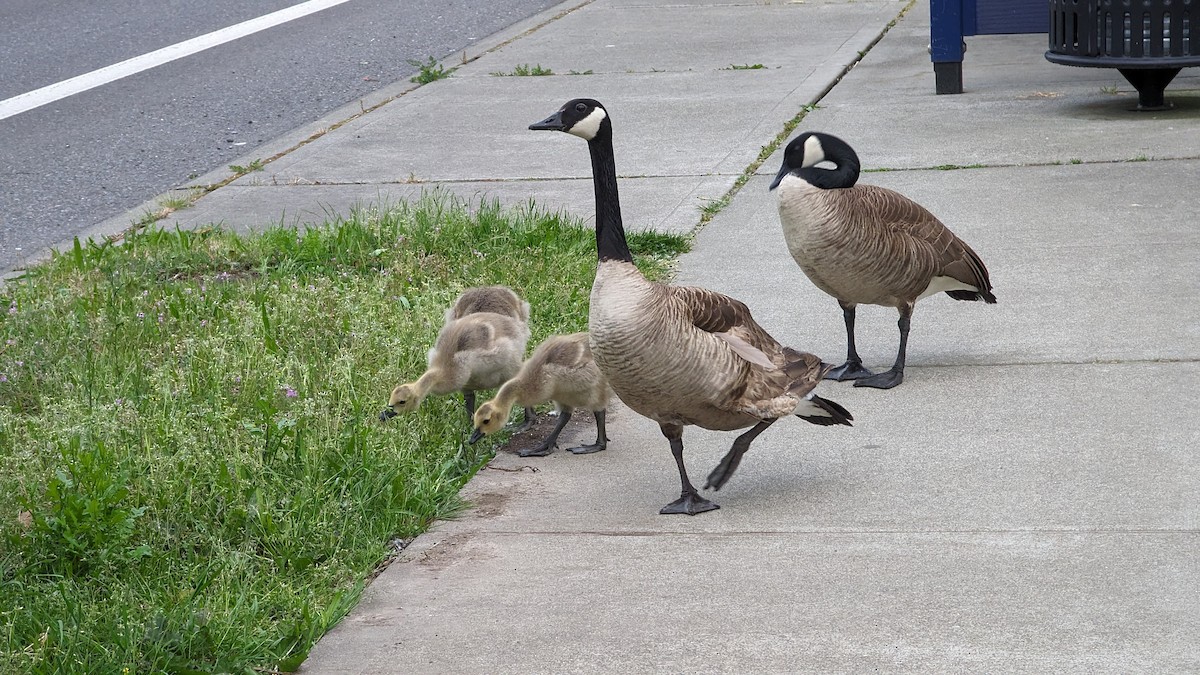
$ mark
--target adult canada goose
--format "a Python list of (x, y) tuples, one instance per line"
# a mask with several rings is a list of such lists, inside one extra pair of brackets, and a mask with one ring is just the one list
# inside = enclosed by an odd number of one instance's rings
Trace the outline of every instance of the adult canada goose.
[(731, 477), (754, 438), (782, 416), (795, 415), (815, 424), (850, 424), (851, 416), (843, 407), (811, 393), (826, 368), (817, 357), (782, 346), (754, 321), (747, 306), (732, 298), (703, 288), (670, 286), (649, 281), (636, 268), (626, 241), (619, 202), (610, 117), (599, 101), (575, 98), (542, 122), (531, 125), (529, 129), (562, 131), (588, 140), (593, 172), (598, 267), (590, 298), (589, 334), (594, 358), (617, 395), (636, 412), (657, 422), (668, 440), (679, 471), (682, 489), (680, 498), (663, 507), (660, 512), (695, 514), (719, 507), (699, 495), (689, 479), (683, 459), (682, 431), (687, 424), (720, 431), (750, 428), (734, 441), (730, 450), (709, 475), (705, 487), (719, 490)]
[[(847, 336), (847, 361), (826, 375), (827, 379), (856, 380), (853, 385), (886, 389), (902, 383), (910, 321), (916, 300), (941, 292), (957, 300), (996, 302), (987, 268), (977, 254), (924, 207), (894, 191), (873, 185), (856, 185), (861, 165), (855, 152), (846, 142), (825, 133), (807, 132), (794, 139), (786, 147), (781, 168), (769, 188), (778, 191), (779, 214), (789, 251), (802, 270), (816, 286), (836, 299), (842, 308)], [(890, 370), (876, 375), (864, 367), (855, 347), (855, 313), (857, 304), (873, 304), (898, 308), (900, 340), (896, 361)], [(834, 164), (832, 169), (816, 166), (824, 161)]]
[[(446, 320), (427, 358), (427, 369), (416, 381), (397, 386), (392, 392), (387, 406), (380, 414), (380, 421), (386, 421), (401, 412), (416, 410), (427, 395), (462, 391), (469, 420), (474, 418), (475, 406), (475, 390), (497, 388), (519, 371), (530, 332), (527, 322), (529, 306), (508, 288), (498, 286), (467, 289), (446, 312)], [(533, 412), (528, 406), (525, 410), (525, 425), (532, 424)]]
[(593, 360), (587, 332), (566, 335), (555, 335), (540, 344), (514, 377), (502, 385), (494, 398), (479, 407), (474, 416), (475, 431), (469, 440), (473, 444), (485, 434), (494, 433), (502, 428), (513, 405), (531, 406), (550, 401), (554, 402), (559, 413), (556, 425), (550, 435), (536, 447), (519, 450), (518, 456), (544, 456), (553, 452), (559, 435), (570, 419), (574, 408), (591, 410), (596, 420), (597, 436), (595, 444), (569, 448), (571, 453), (584, 454), (605, 450), (607, 441), (605, 430), (605, 410), (612, 393), (607, 381)]

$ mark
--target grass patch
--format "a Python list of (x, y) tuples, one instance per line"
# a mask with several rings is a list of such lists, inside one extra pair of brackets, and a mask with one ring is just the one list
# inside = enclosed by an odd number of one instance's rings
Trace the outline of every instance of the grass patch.
[(508, 73), (502, 72), (495, 72), (489, 73), (493, 76), (518, 76), (522, 77), (527, 76), (548, 76), (554, 74), (552, 70), (548, 68), (544, 68), (538, 64), (531, 66), (528, 64), (521, 64), (514, 67), (513, 71)]
[(760, 63), (756, 63), (754, 64), (731, 64), (727, 67), (722, 68), (719, 70), (752, 70), (765, 69), (764, 65)]
[(411, 82), (423, 85), (442, 79), (449, 77), (455, 69), (453, 68), (447, 69), (440, 64), (434, 57), (429, 56), (426, 61), (414, 60), (410, 59), (406, 63), (419, 69), (417, 74), (410, 78)]
[[(6, 672), (244, 672), (294, 669), (313, 642), (353, 606), (372, 572), (404, 541), (459, 508), (458, 488), (490, 455), (486, 444), (466, 445), (467, 425), (459, 396), (432, 397), (416, 412), (380, 425), (375, 419), (393, 385), (419, 375), (448, 303), (467, 285), (508, 284), (532, 303), (533, 344), (551, 333), (585, 329), (589, 291), (596, 266), (594, 232), (572, 218), (526, 206), (512, 210), (434, 192), (416, 202), (356, 212), (349, 219), (302, 231), (279, 228), (249, 236), (218, 230), (132, 232), (121, 245), (80, 243), (0, 290), (0, 660)], [(648, 276), (663, 278), (687, 242), (677, 235), (630, 233), (631, 247)]]

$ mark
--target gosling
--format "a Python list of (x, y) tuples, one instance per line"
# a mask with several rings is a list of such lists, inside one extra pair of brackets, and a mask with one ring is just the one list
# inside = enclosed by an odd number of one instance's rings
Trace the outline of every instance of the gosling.
[(558, 412), (558, 420), (551, 434), (538, 446), (517, 451), (518, 456), (546, 456), (553, 452), (561, 432), (570, 419), (574, 407), (591, 410), (596, 420), (597, 436), (594, 444), (568, 448), (573, 454), (587, 454), (605, 450), (608, 440), (605, 433), (605, 411), (613, 391), (593, 360), (586, 331), (572, 334), (551, 336), (538, 347), (514, 378), (502, 385), (495, 398), (482, 404), (474, 415), (475, 430), (470, 439), (471, 444), (503, 427), (513, 405), (518, 404), (528, 407), (553, 400)]
[[(511, 290), (501, 286), (467, 289), (446, 313), (446, 320), (427, 359), (428, 368), (416, 381), (400, 385), (393, 389), (387, 406), (380, 414), (380, 420), (385, 421), (402, 412), (415, 411), (429, 394), (441, 395), (457, 391), (462, 392), (469, 421), (473, 420), (475, 411), (475, 394), (477, 390), (495, 388), (512, 378), (520, 368), (530, 333), (528, 325), (528, 305)], [(532, 424), (533, 410), (527, 407), (525, 425)]]

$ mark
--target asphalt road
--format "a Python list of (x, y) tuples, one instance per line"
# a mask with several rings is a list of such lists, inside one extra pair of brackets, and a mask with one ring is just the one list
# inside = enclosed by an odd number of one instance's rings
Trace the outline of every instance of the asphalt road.
[[(260, 145), (385, 85), (407, 78), (417, 70), (407, 61), (441, 58), (554, 4), (559, 0), (351, 0), (343, 4), (0, 121), (0, 271), (20, 265), (23, 259), (208, 171), (227, 165)], [(136, 0), (6, 0), (0, 4), (0, 100), (8, 98), (267, 13), (301, 3), (297, 0), (279, 0), (142, 3)]]

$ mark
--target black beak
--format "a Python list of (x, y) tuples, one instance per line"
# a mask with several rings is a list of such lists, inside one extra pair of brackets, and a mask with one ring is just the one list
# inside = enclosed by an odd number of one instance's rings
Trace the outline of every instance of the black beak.
[(789, 175), (791, 171), (790, 167), (786, 164), (783, 164), (769, 187), (769, 191), (773, 190), (778, 186), (785, 176)]
[(382, 422), (386, 422), (399, 414), (391, 408), (385, 408), (379, 415), (379, 420)]
[(530, 125), (529, 130), (547, 130), (562, 131), (566, 128), (562, 120), (562, 110), (560, 110), (549, 117), (539, 122)]
[(468, 444), (474, 444), (484, 436), (484, 433), (478, 428), (476, 428), (473, 433), (468, 440)]

